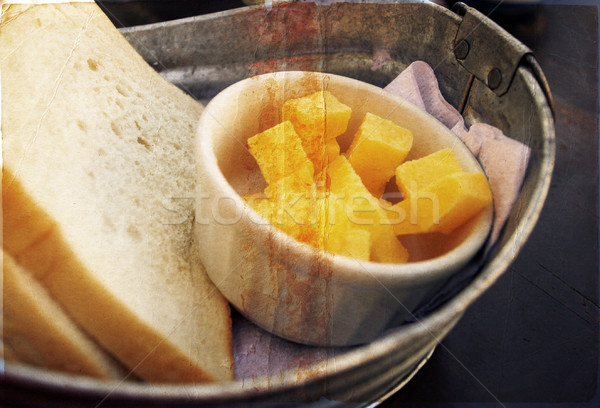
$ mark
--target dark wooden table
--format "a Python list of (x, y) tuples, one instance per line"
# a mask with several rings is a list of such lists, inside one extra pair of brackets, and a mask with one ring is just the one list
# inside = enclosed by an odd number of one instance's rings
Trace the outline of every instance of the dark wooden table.
[(490, 15), (532, 49), (548, 79), (554, 98), (557, 146), (555, 169), (548, 198), (538, 224), (525, 247), (501, 279), (470, 308), (458, 325), (438, 347), (431, 359), (409, 384), (382, 406), (477, 406), (530, 406), (537, 403), (559, 403), (551, 406), (600, 407), (598, 392), (599, 283), (598, 240), (598, 10), (592, 1), (561, 2), (589, 5), (568, 5), (542, 4), (518, 14), (510, 9)]

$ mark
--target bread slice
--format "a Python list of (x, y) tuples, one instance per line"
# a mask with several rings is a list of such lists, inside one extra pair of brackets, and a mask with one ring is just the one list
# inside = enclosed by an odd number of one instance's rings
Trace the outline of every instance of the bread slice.
[(4, 356), (7, 361), (17, 361), (54, 370), (106, 379), (122, 379), (128, 374), (123, 367), (80, 330), (42, 286), (8, 254), (4, 250), (3, 257), (3, 267), (0, 276), (3, 281), (4, 302), (3, 307), (3, 337)]
[(162, 382), (222, 381), (232, 379), (231, 324), (229, 307), (196, 258), (192, 237), (195, 173), (193, 151), (194, 128), (203, 106), (166, 81), (144, 62), (94, 3), (31, 5), (4, 5), (0, 28), (0, 61), (2, 93), (3, 164), (2, 186), (4, 247), (41, 282), (81, 328), (143, 380)]

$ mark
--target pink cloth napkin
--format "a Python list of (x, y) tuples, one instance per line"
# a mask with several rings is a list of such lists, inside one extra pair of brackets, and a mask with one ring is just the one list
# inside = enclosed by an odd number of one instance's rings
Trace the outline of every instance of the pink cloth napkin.
[[(431, 67), (424, 62), (418, 61), (412, 64), (384, 89), (398, 95), (424, 109), (439, 120), (461, 138), (479, 160), (488, 177), (494, 198), (495, 221), (485, 250), (489, 250), (497, 239), (516, 200), (526, 171), (530, 150), (527, 146), (506, 136), (497, 128), (481, 123), (473, 124), (467, 131), (462, 116), (442, 96), (434, 73)], [(297, 375), (299, 380), (307, 375), (302, 368), (312, 365), (316, 370), (325, 372), (335, 366), (335, 357), (349, 349), (304, 346), (281, 339), (268, 333), (249, 322), (240, 315), (234, 316), (233, 348), (235, 361), (235, 378), (244, 380), (244, 387), (254, 387), (261, 376), (280, 378), (284, 375)], [(417, 321), (437, 308), (453, 296), (465, 286), (481, 268), (485, 256), (481, 256), (455, 275), (445, 284), (443, 289), (417, 310), (412, 321)]]
[(526, 171), (530, 155), (530, 148), (523, 144), (504, 135), (502, 131), (492, 126), (482, 123), (475, 123), (467, 131), (463, 118), (458, 111), (445, 100), (440, 91), (433, 69), (426, 63), (422, 61), (416, 61), (407, 68), (384, 89), (389, 92), (400, 96), (425, 110), (454, 132), (469, 148), (478, 159), (487, 175), (494, 198), (494, 222), (487, 248), (491, 248), (496, 241), (511, 211), (518, 196)]

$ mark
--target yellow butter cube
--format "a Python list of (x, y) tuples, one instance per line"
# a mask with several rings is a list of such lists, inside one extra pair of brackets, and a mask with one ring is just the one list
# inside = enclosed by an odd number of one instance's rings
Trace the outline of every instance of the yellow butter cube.
[(331, 149), (336, 147), (332, 144), (328, 146), (328, 142), (332, 141), (346, 130), (351, 113), (351, 109), (337, 100), (329, 91), (320, 91), (313, 94), (300, 98), (288, 100), (284, 104), (282, 110), (283, 120), (291, 122), (300, 138), (303, 147), (307, 155), (314, 165), (315, 173), (319, 173), (329, 163), (331, 156)]
[(324, 239), (324, 249), (328, 252), (353, 258), (357, 260), (366, 261), (370, 260), (371, 235), (369, 231), (364, 229), (351, 227), (351, 224), (346, 223), (342, 224), (334, 224), (327, 229), (327, 234)]
[(492, 202), (492, 194), (486, 176), (481, 173), (474, 173), (458, 172), (443, 177), (425, 188), (411, 192), (410, 197), (394, 205), (398, 210), (398, 214), (406, 214), (401, 221), (394, 224), (394, 230), (397, 235), (403, 235), (436, 232), (449, 233), (479, 213)]
[(337, 159), (340, 155), (340, 147), (338, 143), (334, 138), (330, 140), (326, 141), (325, 147), (323, 153), (323, 157), (313, 161), (314, 166), (315, 170), (315, 180), (318, 187), (324, 187), (326, 182), (325, 175), (326, 177), (326, 171), (322, 171), (327, 168), (330, 163)]
[[(307, 146), (305, 150), (309, 159), (313, 163), (315, 174), (318, 174), (340, 155), (340, 147), (336, 139), (333, 139), (325, 141), (325, 145), (316, 145)], [(307, 149), (313, 149), (311, 150), (306, 150)]]
[(380, 225), (382, 217), (385, 217), (385, 213), (378, 199), (373, 196), (365, 186), (360, 178), (354, 170), (347, 158), (343, 156), (339, 156), (336, 160), (331, 163), (326, 170), (327, 186), (331, 195), (334, 199), (343, 201), (346, 205), (346, 212), (345, 216), (352, 222), (358, 225)]
[(371, 243), (370, 233), (368, 230), (355, 225), (346, 215), (346, 205), (345, 201), (336, 199), (330, 194), (319, 195), (317, 202), (315, 230), (318, 231), (318, 235), (317, 240), (314, 246), (320, 249), (332, 253), (352, 257), (358, 260), (369, 260)]
[(406, 263), (409, 259), (409, 252), (394, 234), (385, 234), (371, 244), (370, 260), (375, 262), (386, 263)]
[(261, 194), (248, 195), (244, 197), (247, 203), (263, 218), (270, 224), (295, 238), (300, 241), (316, 246), (319, 242), (319, 229), (310, 221), (314, 219), (313, 212), (314, 199), (306, 193), (294, 193), (280, 194), (276, 200)]
[[(342, 216), (348, 219), (352, 223), (358, 226), (363, 226), (377, 231), (385, 227), (387, 222), (385, 212), (381, 206), (380, 202), (370, 193), (354, 170), (347, 158), (343, 156), (339, 156), (335, 161), (330, 164), (326, 171), (327, 179), (327, 185), (332, 199), (344, 203), (344, 210)], [(378, 236), (378, 231), (373, 233)]]
[(244, 197), (250, 206), (271, 224), (302, 242), (311, 243), (318, 242), (318, 232), (315, 225), (310, 221), (314, 219), (313, 215), (316, 198), (316, 186), (313, 180), (311, 169), (305, 166), (300, 168), (297, 172), (288, 175), (269, 185), (265, 190), (264, 194), (254, 194)]
[[(327, 159), (326, 164), (327, 165), (335, 160), (340, 154), (340, 147), (336, 139), (332, 139), (326, 141), (324, 150), (326, 159)], [(315, 173), (317, 173), (316, 170)]]
[(272, 225), (291, 235), (299, 241), (313, 245), (319, 241), (319, 229), (311, 222), (314, 218), (313, 212), (314, 210), (314, 198), (308, 194), (302, 193), (292, 193), (281, 196), (278, 200), (273, 202), (273, 208)]
[(374, 196), (379, 197), (383, 194), (386, 184), (394, 174), (395, 169), (401, 164), (411, 149), (414, 137), (410, 131), (397, 125), (393, 122), (368, 112), (355, 135), (347, 154), (349, 160), (356, 172), (361, 178), (364, 184)]
[[(343, 212), (337, 211), (336, 215), (356, 228), (369, 231), (371, 239), (370, 250), (370, 259), (377, 260), (381, 262), (392, 262), (391, 259), (395, 259), (399, 262), (406, 262), (408, 258), (408, 252), (395, 237), (391, 220), (387, 216), (388, 211), (383, 203), (369, 192), (344, 155), (340, 157), (330, 164), (326, 171), (330, 195), (330, 199), (343, 204)], [(384, 246), (379, 252), (374, 247), (376, 242)], [(392, 256), (392, 252), (398, 255)], [(383, 255), (389, 252), (390, 255)]]
[(398, 189), (403, 193), (407, 199), (411, 192), (424, 189), (433, 183), (448, 175), (463, 171), (451, 149), (446, 148), (416, 160), (408, 161), (398, 166), (395, 172)]
[(269, 185), (275, 183), (282, 178), (295, 172), (304, 167), (314, 175), (314, 168), (302, 147), (302, 143), (291, 122), (287, 121), (277, 125), (248, 139), (248, 146), (250, 153), (254, 156), (265, 179)]
[(318, 231), (316, 229), (314, 219), (315, 204), (317, 191), (311, 173), (305, 170), (303, 170), (283, 178), (274, 185), (269, 186), (264, 192), (271, 198), (274, 212), (272, 219), (272, 224), (277, 227), (289, 233), (301, 242), (311, 243), (317, 240)]
[(314, 93), (305, 97), (289, 100), (284, 103), (282, 111), (284, 121), (288, 120), (291, 121), (302, 140), (317, 140), (321, 138), (328, 140), (335, 138), (345, 132), (351, 113), (351, 108), (343, 104), (333, 95), (327, 90)]
[(264, 192), (268, 197), (276, 200), (288, 194), (292, 194), (303, 193), (311, 195), (315, 193), (315, 183), (313, 179), (313, 173), (310, 166), (303, 166), (291, 173), (270, 184), (266, 187)]

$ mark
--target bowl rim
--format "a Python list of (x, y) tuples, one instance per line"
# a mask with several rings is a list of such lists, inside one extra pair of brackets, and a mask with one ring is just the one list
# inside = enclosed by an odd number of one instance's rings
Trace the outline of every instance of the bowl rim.
[[(236, 208), (241, 210), (242, 219), (248, 219), (259, 239), (274, 239), (282, 245), (295, 259), (299, 258), (308, 262), (322, 262), (330, 266), (333, 273), (332, 280), (349, 285), (354, 285), (362, 281), (366, 273), (385, 287), (426, 285), (431, 282), (446, 278), (463, 267), (477, 254), (489, 237), (493, 220), (493, 203), (476, 216), (485, 228), (477, 228), (461, 243), (449, 251), (435, 258), (401, 264), (366, 261), (347, 256), (317, 250), (309, 244), (302, 243), (269, 223), (248, 205), (227, 179), (221, 170), (213, 150), (214, 135), (203, 131), (204, 126), (224, 126), (213, 115), (212, 108), (219, 104), (224, 103), (233, 95), (246, 89), (246, 85), (255, 83), (263, 79), (273, 78), (300, 77), (307, 74), (319, 78), (328, 77), (330, 81), (346, 81), (355, 85), (368, 92), (372, 92), (391, 100), (399, 106), (417, 112), (452, 137), (461, 150), (467, 153), (478, 171), (485, 173), (478, 161), (460, 138), (433, 116), (405, 99), (385, 91), (381, 88), (360, 80), (340, 75), (316, 71), (294, 71), (271, 72), (243, 79), (229, 86), (220, 92), (207, 104), (198, 124), (196, 149), (197, 161), (206, 173), (205, 181), (233, 201)], [(458, 267), (448, 268), (449, 263)], [(251, 221), (260, 219), (260, 223)]]

